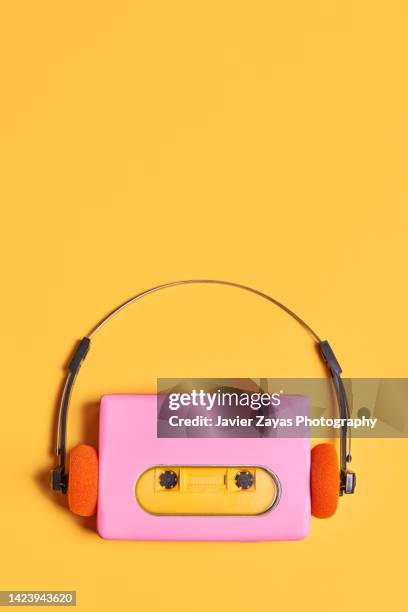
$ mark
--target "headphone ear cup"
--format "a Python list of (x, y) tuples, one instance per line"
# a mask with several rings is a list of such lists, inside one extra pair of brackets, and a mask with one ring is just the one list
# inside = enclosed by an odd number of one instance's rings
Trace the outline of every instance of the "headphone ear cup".
[(317, 445), (312, 449), (311, 454), (311, 511), (312, 515), (318, 518), (328, 518), (334, 515), (337, 509), (339, 493), (339, 466), (336, 449), (332, 444), (323, 443)]
[(88, 517), (96, 514), (98, 487), (98, 456), (95, 448), (85, 444), (80, 444), (72, 449), (70, 453), (68, 479), (68, 501), (69, 509), (76, 515)]

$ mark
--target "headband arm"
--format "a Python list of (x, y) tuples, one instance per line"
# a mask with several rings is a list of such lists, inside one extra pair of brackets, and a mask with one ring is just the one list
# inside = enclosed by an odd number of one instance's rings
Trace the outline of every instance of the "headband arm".
[(65, 470), (66, 450), (66, 440), (67, 418), (69, 404), (72, 391), (76, 377), (85, 358), (90, 348), (90, 338), (84, 337), (78, 344), (68, 365), (68, 371), (59, 407), (57, 442), (55, 452), (59, 460), (57, 467), (52, 470), (51, 475), (51, 483), (52, 489), (63, 493), (67, 493), (68, 476)]
[[(342, 370), (328, 341), (321, 341), (319, 344), (320, 351), (332, 378), (341, 419), (346, 420), (350, 418), (350, 411), (347, 396), (341, 376)], [(347, 422), (341, 424), (340, 449), (340, 495), (346, 494), (354, 492), (356, 481), (355, 473), (347, 470), (347, 463), (350, 463), (352, 459), (351, 454), (351, 429), (348, 427)]]

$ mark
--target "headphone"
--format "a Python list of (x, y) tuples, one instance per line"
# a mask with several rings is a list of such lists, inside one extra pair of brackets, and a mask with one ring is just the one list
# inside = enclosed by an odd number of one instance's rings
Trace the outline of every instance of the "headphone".
[[(97, 498), (98, 459), (96, 450), (85, 444), (81, 444), (71, 450), (68, 473), (66, 467), (66, 446), (68, 409), (74, 384), (82, 364), (88, 353), (91, 346), (91, 341), (114, 316), (135, 302), (152, 293), (165, 289), (182, 285), (203, 284), (214, 284), (238, 288), (254, 294), (270, 302), (285, 312), (302, 326), (314, 339), (331, 378), (340, 417), (343, 419), (340, 431), (340, 462), (338, 462), (336, 450), (332, 444), (319, 444), (311, 450), (311, 487), (312, 515), (325, 518), (335, 513), (339, 496), (355, 493), (356, 475), (346, 467), (351, 461), (351, 432), (347, 422), (350, 417), (350, 412), (347, 397), (341, 375), (342, 370), (327, 340), (321, 340), (317, 333), (289, 308), (269, 295), (246, 285), (230, 281), (207, 279), (191, 279), (171, 282), (153, 287), (135, 295), (107, 314), (78, 344), (68, 364), (65, 382), (61, 395), (59, 404), (57, 438), (55, 452), (58, 463), (51, 473), (51, 488), (59, 493), (68, 494), (69, 507), (75, 514), (90, 515), (95, 513)], [(91, 500), (87, 509), (76, 507), (77, 491), (80, 491), (80, 499), (84, 497), (84, 488), (86, 497)]]

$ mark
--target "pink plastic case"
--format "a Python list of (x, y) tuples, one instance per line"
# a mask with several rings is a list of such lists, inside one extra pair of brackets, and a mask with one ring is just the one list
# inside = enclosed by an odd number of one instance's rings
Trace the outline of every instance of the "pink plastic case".
[[(298, 540), (307, 536), (310, 525), (310, 440), (306, 438), (157, 438), (157, 408), (155, 395), (107, 395), (101, 399), (99, 442), (99, 483), (97, 525), (98, 532), (104, 538), (121, 540), (240, 541)], [(138, 503), (135, 496), (135, 484), (140, 474), (155, 465), (254, 465), (266, 467), (278, 477), (281, 489), (279, 503), (270, 511), (257, 516), (157, 516), (145, 512)]]

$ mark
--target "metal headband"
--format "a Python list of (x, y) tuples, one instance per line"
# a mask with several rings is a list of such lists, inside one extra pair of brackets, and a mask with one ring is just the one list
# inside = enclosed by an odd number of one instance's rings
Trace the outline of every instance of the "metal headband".
[[(290, 309), (280, 302), (267, 294), (248, 286), (236, 282), (210, 279), (187, 279), (162, 284), (141, 292), (132, 297), (107, 314), (79, 343), (68, 365), (66, 378), (60, 401), (59, 408), (56, 454), (58, 458), (58, 465), (52, 472), (52, 479), (51, 486), (55, 490), (66, 494), (68, 483), (68, 475), (65, 470), (67, 417), (70, 399), (75, 380), (82, 363), (90, 349), (91, 339), (118, 313), (134, 302), (150, 294), (160, 290), (181, 285), (200, 284), (212, 284), (229, 286), (241, 289), (253, 293), (277, 306), (299, 323), (314, 339), (318, 346), (322, 357), (330, 374), (334, 388), (341, 419), (348, 419), (350, 415), (347, 397), (341, 377), (341, 368), (327, 340), (322, 341), (315, 331)], [(351, 461), (350, 449), (351, 441), (351, 433), (347, 423), (341, 426), (340, 447), (340, 481), (339, 494), (354, 492), (355, 477), (353, 473), (347, 471), (347, 463)]]

